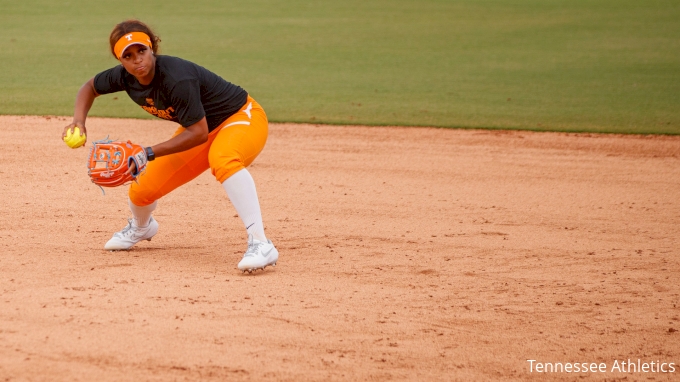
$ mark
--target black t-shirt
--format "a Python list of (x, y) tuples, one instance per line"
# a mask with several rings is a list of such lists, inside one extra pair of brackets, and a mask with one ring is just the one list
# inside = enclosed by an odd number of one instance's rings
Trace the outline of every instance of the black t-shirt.
[(155, 73), (152, 82), (148, 85), (143, 85), (121, 65), (104, 71), (94, 77), (94, 88), (98, 94), (106, 94), (125, 90), (130, 98), (148, 112), (160, 118), (177, 122), (186, 128), (206, 117), (210, 132), (246, 104), (248, 94), (244, 89), (225, 80), (201, 66), (176, 57), (159, 55), (156, 59)]

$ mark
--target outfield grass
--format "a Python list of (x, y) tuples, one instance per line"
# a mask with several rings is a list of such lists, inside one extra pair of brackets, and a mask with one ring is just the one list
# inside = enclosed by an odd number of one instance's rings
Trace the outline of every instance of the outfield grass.
[[(410, 125), (477, 128), (513, 128), (539, 130), (680, 134), (680, 2), (668, 0), (463, 0), (348, 0), (339, 2), (290, 0), (218, 1), (147, 1), (141, 2), (72, 0), (68, 2), (0, 0), (0, 89), (0, 114), (71, 114), (76, 91), (89, 77), (117, 63), (108, 52), (108, 34), (115, 23), (132, 16), (150, 23), (163, 39), (161, 52), (195, 61), (248, 90), (266, 108), (271, 121), (388, 125)], [(148, 117), (122, 93), (98, 99), (90, 115), (118, 117)]]

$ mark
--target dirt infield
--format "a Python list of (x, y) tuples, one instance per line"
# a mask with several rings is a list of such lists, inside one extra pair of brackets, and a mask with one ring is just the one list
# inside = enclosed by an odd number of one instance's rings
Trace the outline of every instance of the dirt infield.
[[(577, 379), (678, 380), (680, 369), (680, 138), (405, 128), (273, 124), (266, 149), (250, 168), (258, 187), (267, 233), (282, 253), (277, 267), (249, 275), (240, 273), (235, 267), (245, 248), (245, 232), (224, 192), (208, 172), (158, 203), (159, 235), (127, 252), (105, 252), (102, 245), (127, 222), (126, 187), (102, 192), (90, 183), (85, 170), (86, 149), (70, 150), (58, 138), (67, 121), (64, 117), (0, 117), (1, 210), (0, 247), (0, 381), (345, 380), (474, 380)], [(107, 136), (151, 145), (169, 137), (176, 127), (168, 122), (93, 118), (88, 121), (90, 140)], [(540, 372), (537, 363), (605, 363), (605, 372)], [(674, 364), (675, 373), (612, 370), (629, 359), (634, 363)]]

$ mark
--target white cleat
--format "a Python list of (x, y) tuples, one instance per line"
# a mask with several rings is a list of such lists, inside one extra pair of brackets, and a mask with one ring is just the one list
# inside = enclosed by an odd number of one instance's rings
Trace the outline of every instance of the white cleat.
[(279, 253), (270, 240), (266, 242), (255, 240), (252, 235), (249, 235), (248, 244), (248, 248), (242, 259), (238, 264), (238, 269), (244, 272), (248, 271), (250, 273), (255, 270), (260, 269), (264, 270), (268, 265), (275, 265), (278, 260)]
[(150, 240), (158, 232), (158, 223), (152, 216), (147, 227), (139, 227), (134, 223), (134, 219), (129, 219), (128, 224), (124, 229), (118, 232), (114, 233), (113, 237), (105, 244), (105, 249), (110, 251), (117, 250), (125, 250), (129, 249), (137, 243), (143, 240)]

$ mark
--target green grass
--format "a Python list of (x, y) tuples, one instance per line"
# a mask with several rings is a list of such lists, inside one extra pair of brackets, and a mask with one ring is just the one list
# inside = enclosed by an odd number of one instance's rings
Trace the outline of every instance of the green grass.
[[(0, 114), (71, 115), (76, 91), (85, 80), (117, 63), (108, 52), (108, 34), (115, 23), (133, 16), (151, 24), (162, 38), (161, 52), (191, 60), (244, 87), (265, 107), (271, 121), (385, 125), (401, 125), (633, 133), (680, 134), (680, 2), (669, 0), (449, 0), (361, 0), (331, 1), (273, 0), (235, 1), (149, 1), (140, 2), (71, 0), (67, 2), (0, 0)], [(98, 98), (90, 115), (117, 117), (149, 117), (122, 93)]]

